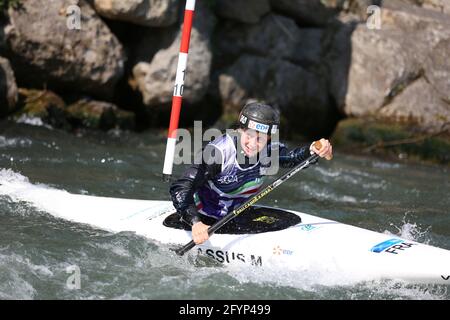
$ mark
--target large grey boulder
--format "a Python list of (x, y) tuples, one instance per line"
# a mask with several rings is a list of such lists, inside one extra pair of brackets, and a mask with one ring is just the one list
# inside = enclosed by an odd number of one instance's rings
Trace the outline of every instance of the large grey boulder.
[[(167, 46), (157, 51), (153, 56), (150, 62), (142, 61), (136, 64), (133, 69), (133, 73), (134, 81), (138, 90), (142, 93), (143, 103), (148, 106), (155, 106), (169, 103), (172, 98), (181, 39), (182, 28), (178, 28), (171, 34), (162, 38), (174, 40)], [(207, 92), (210, 79), (210, 72), (212, 57), (210, 45), (210, 37), (214, 27), (215, 19), (209, 8), (200, 0), (196, 5), (196, 12), (191, 33), (187, 66), (183, 96), (183, 100), (191, 103), (195, 103), (201, 100)], [(147, 45), (154, 47), (161, 43), (150, 42), (155, 37), (151, 37)], [(137, 56), (142, 56), (138, 52)], [(163, 31), (167, 34), (168, 31)]]
[(338, 13), (343, 7), (345, 0), (271, 0), (270, 2), (273, 9), (276, 11), (293, 18), (298, 22), (305, 25), (323, 26), (330, 22)]
[(437, 95), (444, 101), (450, 104), (450, 56), (449, 58), (450, 50), (450, 38), (441, 41), (436, 45), (428, 56), (425, 62), (424, 67), (426, 74), (426, 79), (429, 84), (437, 91)]
[(337, 18), (342, 21), (354, 19), (360, 21), (366, 21), (369, 15), (373, 13), (373, 8), (369, 8), (373, 5), (380, 5), (382, 0), (345, 0), (342, 5), (339, 9), (343, 9), (342, 10)]
[(326, 131), (333, 113), (328, 100), (326, 82), (324, 78), (299, 66), (285, 60), (253, 56), (245, 54), (219, 76), (219, 90), (224, 109), (230, 112), (240, 110), (247, 101), (254, 99), (271, 104), (279, 108), (287, 121), (290, 127), (294, 127), (296, 132), (310, 136)]
[(14, 73), (12, 69), (8, 60), (0, 56), (0, 116), (5, 115), (13, 111), (16, 105), (18, 97), (18, 90), (15, 79)]
[[(44, 2), (37, 0), (26, 0), (17, 9), (10, 8), (8, 14), (10, 23), (4, 28), (8, 51), (8, 56), (15, 71), (19, 83), (24, 86), (41, 87), (47, 83), (49, 87), (66, 89), (108, 97), (112, 95), (116, 83), (123, 74), (125, 56), (121, 45), (117, 39), (89, 5), (82, 0), (78, 2), (80, 10), (69, 6), (74, 2), (69, 0), (49, 0)], [(75, 19), (78, 11), (81, 15), (80, 30), (76, 29)], [(72, 8), (76, 11), (67, 11)]]
[(422, 6), (425, 8), (435, 10), (450, 15), (450, 0), (423, 0), (423, 2)]
[(259, 22), (261, 18), (266, 14), (270, 12), (270, 0), (248, 0), (244, 1), (240, 0), (218, 0), (216, 2), (215, 11), (218, 16), (229, 19), (249, 24), (254, 24)]
[(267, 56), (284, 59), (299, 64), (316, 64), (320, 62), (322, 51), (322, 47), (321, 40), (323, 32), (321, 28), (299, 28), (293, 19), (274, 14), (268, 14), (257, 25), (245, 25), (238, 23), (225, 23), (219, 30), (216, 37), (217, 49), (217, 54), (225, 59), (236, 58), (243, 53), (248, 53), (260, 56)]
[(357, 25), (354, 30), (346, 26), (336, 34), (334, 47), (327, 56), (331, 72), (330, 86), (332, 95), (341, 111), (348, 116), (376, 116), (391, 120), (408, 121), (416, 124), (426, 131), (439, 131), (444, 123), (450, 121), (449, 93), (450, 64), (448, 60), (450, 33), (450, 21), (446, 15), (392, 0), (382, 8), (382, 30), (371, 30), (364, 24)]
[(426, 79), (422, 77), (413, 82), (394, 98), (390, 103), (379, 110), (378, 114), (386, 119), (394, 119), (399, 122), (415, 124), (424, 131), (431, 132), (439, 132), (445, 128), (445, 125), (450, 123), (450, 106), (449, 101), (444, 101), (432, 85), (425, 80)]
[[(434, 10), (442, 13), (449, 14), (450, 14), (450, 0), (401, 0), (404, 2), (412, 4), (412, 5), (421, 6), (426, 9)], [(391, 1), (384, 0), (383, 3), (385, 4), (389, 4), (387, 3)], [(398, 1), (400, 0), (395, 0)]]
[(170, 26), (176, 22), (179, 3), (179, 0), (94, 0), (94, 7), (98, 14), (107, 18), (114, 20), (119, 20), (145, 26), (160, 27)]

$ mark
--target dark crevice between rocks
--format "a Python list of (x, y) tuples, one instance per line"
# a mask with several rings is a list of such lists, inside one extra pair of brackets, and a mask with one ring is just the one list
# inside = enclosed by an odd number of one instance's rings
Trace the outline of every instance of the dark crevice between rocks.
[(8, 86), (6, 74), (6, 73), (1, 66), (0, 69), (0, 117), (6, 116), (11, 110), (10, 109), (7, 97)]
[(442, 97), (441, 100), (445, 103), (450, 106), (450, 99), (448, 98)]
[(139, 132), (153, 126), (155, 121), (155, 112), (148, 112), (147, 107), (143, 106), (142, 95), (139, 91), (133, 79), (133, 68), (139, 60), (149, 62), (157, 51), (149, 52), (145, 59), (143, 55), (138, 53), (138, 44), (143, 41), (147, 32), (152, 32), (149, 30), (155, 30), (156, 28), (140, 26), (126, 22), (114, 20), (99, 16), (117, 38), (124, 48), (126, 59), (124, 65), (124, 72), (122, 77), (118, 80), (112, 97), (111, 102), (118, 106), (120, 109), (133, 112), (136, 117), (135, 130)]
[[(178, 128), (185, 128), (190, 129), (194, 127), (194, 121), (202, 121), (202, 129), (205, 130), (215, 125), (221, 115), (221, 108), (215, 106), (220, 106), (220, 102), (213, 96), (207, 94), (200, 102), (193, 104), (183, 101), (182, 103)], [(145, 106), (141, 106), (135, 111), (136, 117), (136, 131), (140, 132), (152, 128), (158, 128), (161, 130), (167, 130), (169, 125), (171, 113), (171, 103), (151, 107)]]
[[(282, 112), (282, 124), (280, 130), (280, 135), (282, 139), (306, 141), (316, 140), (322, 138), (331, 138), (339, 122), (345, 118), (343, 114), (339, 112), (332, 95), (328, 95), (327, 97), (329, 105), (326, 116), (324, 118), (323, 114), (317, 114), (314, 103), (312, 101), (307, 105), (300, 108), (297, 106), (291, 106)], [(324, 122), (323, 118), (327, 119)]]
[(407, 77), (400, 79), (398, 79), (393, 85), (391, 90), (384, 100), (381, 107), (377, 109), (377, 113), (378, 112), (382, 109), (388, 105), (409, 86), (413, 84), (413, 83), (421, 78), (425, 76), (425, 71), (422, 67), (417, 73), (412, 73), (405, 76)]

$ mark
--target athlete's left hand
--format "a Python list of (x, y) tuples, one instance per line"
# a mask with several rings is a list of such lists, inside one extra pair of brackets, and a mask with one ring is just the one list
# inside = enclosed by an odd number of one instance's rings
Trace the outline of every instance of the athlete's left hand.
[(329, 140), (323, 138), (319, 140), (321, 144), (321, 148), (319, 149), (316, 148), (314, 144), (316, 143), (314, 142), (312, 143), (309, 150), (319, 155), (320, 157), (325, 158), (328, 160), (331, 160), (333, 156), (332, 150), (332, 146)]
[(192, 227), (192, 233), (193, 241), (198, 245), (203, 243), (209, 239), (208, 231), (209, 225), (204, 224), (200, 221), (195, 223), (194, 223)]

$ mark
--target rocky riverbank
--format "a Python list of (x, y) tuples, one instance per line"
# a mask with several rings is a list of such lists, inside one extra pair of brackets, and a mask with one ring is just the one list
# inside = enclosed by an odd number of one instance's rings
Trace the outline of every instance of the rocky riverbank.
[[(204, 120), (204, 126), (229, 124), (246, 101), (256, 98), (276, 106), (282, 111), (283, 136), (287, 138), (314, 139), (323, 136), (331, 137), (339, 147), (354, 145), (372, 153), (394, 153), (401, 158), (418, 158), (448, 164), (450, 151), (450, 0), (308, 0), (197, 0), (190, 45), (182, 112), (182, 126), (191, 126), (194, 120)], [(39, 118), (54, 127), (70, 130), (79, 127), (107, 130), (116, 127), (131, 130), (166, 127), (168, 123), (183, 20), (184, 1), (170, 0), (47, 0), (2, 0), (0, 4), (0, 116), (16, 119), (27, 116)], [(387, 133), (402, 132), (398, 134), (375, 134), (380, 130)]]

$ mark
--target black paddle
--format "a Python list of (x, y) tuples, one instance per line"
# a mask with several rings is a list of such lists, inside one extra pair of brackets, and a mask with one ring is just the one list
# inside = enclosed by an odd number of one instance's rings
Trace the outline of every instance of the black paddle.
[[(255, 203), (268, 194), (285, 181), (287, 180), (298, 172), (307, 167), (313, 162), (317, 160), (320, 157), (316, 154), (314, 154), (307, 158), (307, 159), (296, 166), (291, 170), (272, 183), (270, 184), (250, 199), (234, 210), (226, 215), (220, 220), (208, 228), (208, 234), (211, 235), (227, 223), (236, 217)], [(192, 239), (190, 242), (175, 251), (178, 255), (182, 255), (191, 249), (196, 245)], [(321, 146), (319, 141), (315, 142), (315, 147), (320, 150)]]

